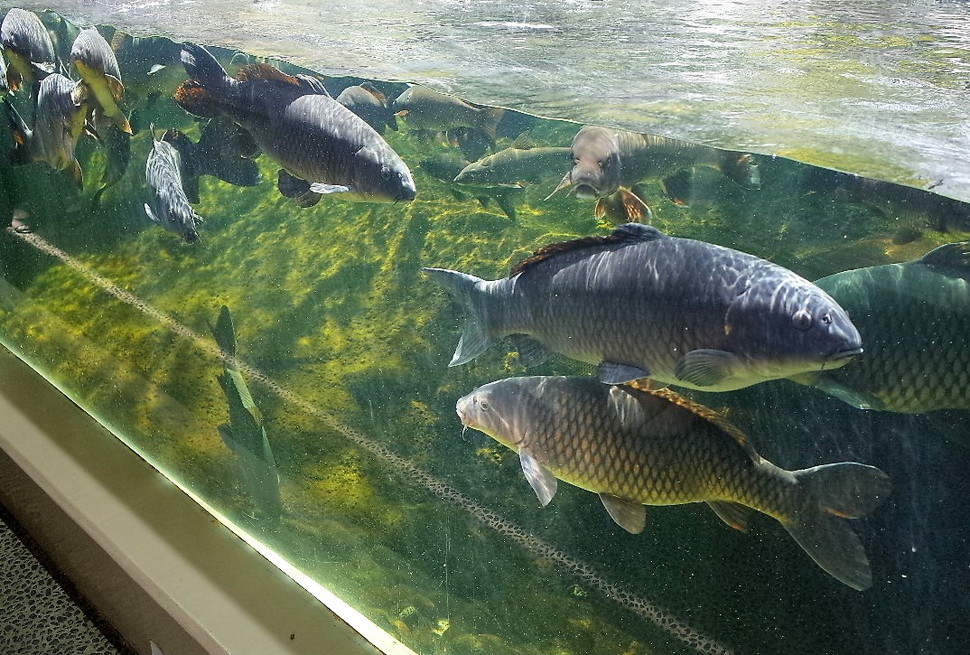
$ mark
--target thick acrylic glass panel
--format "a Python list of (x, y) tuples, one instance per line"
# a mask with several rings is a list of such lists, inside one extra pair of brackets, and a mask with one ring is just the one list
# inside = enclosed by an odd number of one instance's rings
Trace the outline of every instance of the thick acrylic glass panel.
[[(552, 503), (541, 508), (514, 452), (474, 430), (463, 431), (454, 403), (477, 386), (512, 375), (594, 375), (594, 368), (559, 356), (526, 368), (507, 340), (462, 366), (448, 366), (466, 318), (421, 267), (444, 267), (495, 280), (543, 245), (608, 232), (640, 208), (662, 232), (750, 252), (813, 280), (850, 269), (914, 260), (970, 229), (965, 204), (935, 194), (775, 158), (678, 142), (654, 141), (647, 151), (666, 163), (626, 177), (630, 203), (594, 203), (573, 184), (550, 196), (574, 164), (569, 150), (580, 123), (539, 118), (511, 109), (452, 105), (423, 122), (420, 102), (395, 118), (382, 136), (410, 168), (417, 188), (415, 200), (379, 203), (327, 192), (307, 209), (276, 189), (280, 166), (265, 152), (256, 156), (235, 132), (219, 147), (188, 149), (202, 160), (229, 153), (235, 166), (258, 166), (259, 184), (239, 187), (211, 175), (199, 176), (198, 240), (192, 244), (147, 219), (145, 166), (155, 138), (174, 128), (196, 144), (210, 125), (179, 108), (171, 95), (187, 78), (177, 43), (99, 27), (119, 57), (133, 137), (122, 137), (102, 119), (76, 145), (84, 186), (43, 162), (1, 166), (0, 215), (16, 219), (0, 239), (0, 338), (152, 463), (210, 507), (419, 653), (890, 652), (966, 653), (967, 533), (961, 503), (967, 375), (930, 376), (881, 399), (890, 411), (863, 410), (845, 403), (874, 404), (862, 381), (839, 378), (824, 391), (783, 379), (723, 393), (684, 392), (735, 422), (763, 457), (788, 470), (852, 460), (881, 467), (893, 481), (891, 497), (852, 524), (872, 562), (872, 589), (857, 593), (819, 569), (777, 521), (758, 514), (747, 532), (732, 531), (702, 503), (648, 509), (644, 533), (631, 535), (615, 524), (594, 495), (562, 482)], [(874, 311), (887, 287), (873, 287), (873, 307), (854, 311), (866, 348), (893, 334), (882, 361), (902, 364), (940, 357), (939, 371), (968, 358), (966, 333), (966, 305), (943, 302), (936, 315), (919, 303), (945, 285), (965, 286), (960, 262), (924, 267), (937, 277), (904, 291), (895, 319)], [(408, 85), (358, 77), (326, 77), (330, 95), (367, 81), (393, 104)], [(65, 63), (77, 29), (53, 14), (43, 16)], [(231, 74), (262, 60), (248, 53), (209, 48)], [(902, 337), (924, 331), (951, 340), (915, 353)], [(7, 98), (29, 120), (33, 108), (24, 90)], [(464, 167), (491, 154), (490, 176)], [(313, 72), (271, 60), (289, 76)], [(14, 131), (4, 129), (4, 152), (14, 148)]]

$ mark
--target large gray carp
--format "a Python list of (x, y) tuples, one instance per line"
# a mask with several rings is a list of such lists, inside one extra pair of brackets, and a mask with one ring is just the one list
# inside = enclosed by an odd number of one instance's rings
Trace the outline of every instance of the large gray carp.
[(705, 501), (730, 527), (745, 530), (751, 508), (777, 519), (823, 570), (857, 591), (871, 587), (870, 567), (862, 545), (844, 519), (865, 516), (887, 496), (890, 487), (888, 478), (880, 469), (850, 461), (789, 472), (762, 458), (740, 432), (704, 408), (665, 390), (653, 391), (599, 384), (594, 378), (526, 377), (501, 380), (482, 386), (458, 401), (456, 409), (464, 426), (477, 429), (518, 452), (524, 474), (544, 506), (550, 502), (557, 489), (557, 479), (598, 494), (611, 517), (628, 532), (640, 533), (645, 527), (645, 505), (672, 505)]
[(515, 267), (507, 278), (489, 281), (448, 269), (424, 269), (461, 300), (467, 314), (464, 331), (450, 365), (465, 364), (507, 335), (528, 335), (517, 343), (526, 360), (538, 361), (550, 351), (599, 366), (600, 381), (615, 384), (646, 377), (662, 382), (707, 391), (727, 391), (791, 375), (841, 366), (862, 351), (860, 336), (843, 309), (828, 294), (791, 271), (752, 255), (700, 241), (671, 237), (650, 226), (630, 222), (605, 237), (591, 237), (546, 247)]
[(235, 78), (230, 77), (210, 53), (200, 46), (186, 43), (182, 51), (182, 62), (190, 78), (175, 91), (175, 101), (189, 113), (204, 117), (227, 116), (247, 130), (262, 152), (283, 166), (279, 186), (284, 195), (297, 198), (302, 206), (311, 206), (325, 193), (348, 192), (372, 201), (411, 201), (417, 194), (410, 170), (397, 154), (369, 124), (329, 96), (318, 81), (302, 76), (290, 76), (267, 64), (255, 64), (243, 68)]
[(867, 351), (846, 369), (802, 375), (796, 380), (813, 384), (855, 407), (907, 413), (921, 413), (944, 409), (970, 409), (970, 241), (939, 246), (919, 259), (908, 262), (850, 270), (820, 279), (815, 283), (827, 291), (851, 312), (865, 340)]

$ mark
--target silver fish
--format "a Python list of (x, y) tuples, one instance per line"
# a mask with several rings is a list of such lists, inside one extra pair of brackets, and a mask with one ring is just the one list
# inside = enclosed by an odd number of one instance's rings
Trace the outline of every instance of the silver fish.
[(420, 129), (446, 131), (461, 127), (481, 129), (493, 142), (496, 137), (497, 126), (504, 114), (504, 110), (500, 108), (482, 108), (474, 106), (456, 97), (435, 91), (426, 87), (416, 85), (410, 87), (394, 99), (392, 107), (396, 114), (403, 117), (410, 129)]
[(282, 192), (289, 197), (297, 197), (305, 207), (313, 204), (324, 192), (353, 192), (368, 200), (391, 201), (411, 201), (417, 192), (409, 168), (375, 130), (345, 107), (321, 92), (322, 87), (306, 78), (291, 76), (265, 64), (249, 65), (232, 79), (208, 51), (194, 44), (183, 44), (182, 61), (191, 79), (181, 85), (175, 95), (176, 102), (189, 113), (204, 117), (227, 116), (247, 130), (263, 152), (283, 166), (280, 177)]
[(39, 84), (34, 128), (30, 129), (11, 103), (3, 101), (15, 143), (15, 159), (19, 164), (34, 161), (46, 162), (54, 170), (70, 169), (76, 184), (81, 188), (83, 180), (81, 168), (75, 157), (75, 147), (81, 135), (85, 130), (86, 122), (91, 109), (83, 93), (78, 93), (78, 84), (56, 72), (43, 79)]
[(119, 105), (124, 96), (124, 88), (115, 54), (106, 40), (93, 26), (81, 31), (72, 45), (71, 60), (75, 68), (100, 108), (100, 112), (124, 132), (131, 135), (132, 131), (127, 118)]
[(151, 191), (150, 201), (143, 206), (149, 218), (163, 227), (180, 235), (186, 242), (191, 243), (198, 241), (197, 227), (204, 221), (191, 206), (183, 185), (183, 180), (185, 175), (181, 157), (177, 149), (167, 141), (156, 139), (153, 131), (153, 148), (148, 157), (145, 171), (146, 179)]
[(889, 493), (889, 479), (880, 469), (849, 461), (790, 472), (762, 458), (738, 430), (716, 418), (713, 412), (667, 391), (651, 392), (624, 386), (604, 386), (592, 378), (525, 377), (500, 380), (480, 387), (457, 402), (456, 410), (464, 426), (477, 429), (518, 452), (524, 474), (544, 506), (552, 500), (559, 480), (598, 494), (611, 517), (628, 532), (639, 533), (645, 528), (645, 505), (673, 505), (705, 501), (730, 527), (745, 530), (751, 508), (777, 519), (821, 568), (845, 584), (860, 591), (871, 586), (870, 568), (863, 546), (844, 519), (859, 518), (874, 509)]
[(7, 84), (10, 91), (16, 92), (25, 84), (29, 89), (37, 80), (42, 79), (54, 71), (56, 67), (56, 60), (53, 43), (45, 27), (35, 13), (19, 8), (11, 8), (6, 14), (0, 27), (0, 44), (9, 62), (7, 74)]
[(571, 161), (571, 149), (566, 147), (546, 147), (524, 148), (510, 147), (483, 158), (464, 167), (454, 179), (455, 183), (496, 186), (521, 186), (526, 182), (541, 182), (557, 176), (564, 166)]
[(363, 84), (347, 87), (337, 96), (336, 101), (349, 109), (376, 130), (379, 134), (383, 134), (386, 127), (397, 130), (397, 122), (385, 96), (367, 81)]
[(855, 407), (906, 413), (921, 413), (944, 409), (970, 409), (970, 241), (943, 245), (914, 261), (850, 270), (820, 279), (815, 283), (830, 293), (851, 315), (866, 343), (866, 351), (848, 367), (799, 377), (797, 381), (808, 382)]
[(793, 272), (752, 255), (699, 241), (670, 237), (649, 226), (633, 223), (618, 227), (609, 237), (592, 237), (546, 247), (512, 269), (508, 278), (490, 281), (447, 269), (424, 269), (462, 302), (467, 314), (464, 331), (450, 365), (464, 364), (507, 335), (528, 335), (516, 343), (526, 362), (537, 361), (552, 351), (583, 362), (599, 364), (599, 378), (608, 384), (648, 377), (661, 382), (708, 391), (727, 391), (803, 372), (839, 367), (861, 352), (861, 338), (843, 309), (825, 292)]

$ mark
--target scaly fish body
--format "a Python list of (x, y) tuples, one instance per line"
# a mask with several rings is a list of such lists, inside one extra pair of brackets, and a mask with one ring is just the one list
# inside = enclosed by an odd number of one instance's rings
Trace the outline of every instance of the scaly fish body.
[(376, 130), (379, 134), (383, 134), (385, 127), (397, 130), (397, 124), (395, 116), (388, 104), (386, 98), (369, 83), (347, 87), (337, 96), (336, 101), (350, 110)]
[(87, 84), (102, 113), (124, 132), (131, 134), (132, 130), (125, 115), (118, 104), (124, 98), (124, 89), (117, 60), (110, 46), (104, 38), (94, 27), (81, 30), (72, 46), (71, 59), (82, 80)]
[(465, 329), (451, 365), (466, 363), (506, 335), (529, 335), (518, 343), (529, 359), (537, 359), (550, 350), (577, 360), (600, 365), (600, 377), (603, 382), (618, 383), (644, 377), (680, 386), (711, 391), (726, 391), (807, 371), (840, 366), (862, 350), (859, 335), (842, 308), (822, 290), (790, 271), (753, 255), (698, 241), (668, 237), (654, 228), (631, 223), (616, 229), (610, 237), (594, 237), (547, 247), (512, 270), (510, 278), (488, 281), (445, 269), (425, 269), (459, 298), (468, 312)]
[(564, 165), (568, 165), (571, 160), (571, 149), (566, 147), (517, 148), (513, 147), (505, 149), (483, 158), (466, 166), (459, 172), (454, 181), (461, 184), (468, 184), (498, 186), (520, 186), (522, 182), (541, 182), (557, 175)]
[(244, 68), (236, 79), (230, 78), (214, 58), (201, 47), (185, 43), (183, 47), (183, 62), (191, 79), (176, 91), (176, 102), (190, 113), (211, 117), (224, 114), (247, 130), (262, 152), (276, 161), (291, 175), (309, 186), (315, 184), (344, 187), (370, 200), (409, 201), (415, 197), (415, 186), (408, 167), (375, 130), (349, 110), (321, 91), (322, 87), (303, 78), (289, 76), (270, 66), (256, 65)]
[(393, 110), (399, 115), (403, 116), (409, 128), (446, 131), (461, 127), (481, 129), (494, 141), (497, 126), (505, 112), (499, 108), (479, 108), (455, 97), (418, 85), (410, 87), (399, 95), (392, 103)]
[(11, 91), (18, 91), (23, 83), (30, 87), (37, 80), (55, 71), (56, 60), (53, 44), (47, 30), (35, 13), (19, 8), (11, 8), (6, 14), (0, 27), (0, 44), (10, 64), (7, 76), (8, 86)]
[(544, 506), (555, 496), (557, 479), (598, 494), (614, 520), (633, 534), (644, 530), (646, 505), (671, 505), (707, 501), (721, 519), (737, 529), (745, 529), (750, 508), (778, 519), (806, 551), (825, 571), (857, 590), (871, 586), (870, 568), (861, 544), (842, 518), (859, 518), (875, 507), (888, 493), (888, 479), (880, 469), (856, 463), (842, 463), (789, 472), (763, 459), (737, 430), (698, 411), (688, 401), (679, 401), (670, 392), (649, 392), (624, 386), (604, 386), (592, 378), (528, 377), (501, 380), (487, 384), (459, 400), (456, 409), (464, 425), (483, 432), (519, 453), (524, 473)]
[(856, 407), (906, 413), (920, 413), (943, 409), (970, 409), (970, 242), (945, 244), (914, 261), (852, 270), (822, 278), (815, 283), (830, 293), (852, 316), (866, 344), (866, 352), (850, 365), (837, 371), (825, 371), (813, 381), (820, 388)]
[(158, 224), (178, 234), (188, 243), (195, 243), (198, 239), (197, 227), (203, 220), (192, 208), (183, 185), (184, 172), (180, 154), (174, 146), (163, 140), (155, 139), (146, 163), (145, 176), (151, 191), (150, 201), (144, 206), (147, 215)]

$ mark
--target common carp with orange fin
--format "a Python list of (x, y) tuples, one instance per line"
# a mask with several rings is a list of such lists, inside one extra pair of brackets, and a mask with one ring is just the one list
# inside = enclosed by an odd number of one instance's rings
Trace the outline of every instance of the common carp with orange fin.
[(645, 179), (664, 178), (692, 165), (705, 164), (714, 166), (743, 188), (760, 189), (760, 175), (757, 164), (750, 154), (718, 149), (660, 136), (649, 135), (596, 126), (587, 125), (579, 130), (572, 142), (573, 168), (567, 172), (551, 195), (570, 186), (578, 199), (596, 199), (596, 218), (608, 217), (616, 222), (648, 222), (652, 214), (646, 203), (630, 190), (633, 185)]
[(93, 26), (81, 31), (73, 43), (71, 51), (71, 60), (80, 77), (89, 89), (99, 108), (99, 112), (114, 123), (117, 127), (127, 134), (131, 134), (132, 130), (127, 117), (119, 105), (125, 95), (117, 60), (113, 51), (107, 41)]
[(461, 301), (466, 313), (463, 333), (450, 365), (468, 362), (508, 335), (518, 335), (517, 346), (527, 361), (537, 362), (552, 352), (599, 366), (600, 381), (613, 384), (648, 377), (660, 382), (707, 391), (727, 391), (797, 374), (842, 366), (863, 350), (859, 334), (842, 308), (828, 294), (791, 271), (752, 255), (701, 241), (671, 237), (650, 226), (632, 223), (617, 228), (607, 237), (590, 237), (548, 246), (514, 267), (507, 278), (488, 281), (460, 272), (437, 268), (423, 269)]
[(189, 113), (204, 117), (227, 116), (248, 131), (261, 151), (283, 167), (280, 176), (284, 195), (297, 198), (302, 206), (314, 205), (323, 193), (344, 192), (372, 201), (411, 201), (417, 194), (410, 170), (397, 154), (371, 126), (328, 95), (319, 82), (300, 76), (292, 76), (266, 64), (248, 65), (232, 79), (211, 54), (201, 46), (185, 43), (182, 50), (182, 62), (190, 78), (175, 91), (175, 101)]
[(731, 528), (746, 530), (751, 509), (777, 519), (813, 560), (834, 578), (858, 591), (872, 586), (870, 566), (861, 542), (845, 520), (863, 517), (881, 503), (889, 493), (890, 479), (878, 468), (854, 462), (842, 462), (793, 471), (783, 469), (762, 458), (739, 430), (662, 395), (624, 386), (608, 386), (586, 377), (522, 377), (499, 380), (485, 385), (460, 399), (455, 407), (463, 426), (479, 430), (518, 452), (523, 472), (544, 507), (554, 498), (558, 479), (597, 494), (613, 520), (630, 533), (640, 533), (645, 529), (646, 505), (675, 505), (704, 501)]

